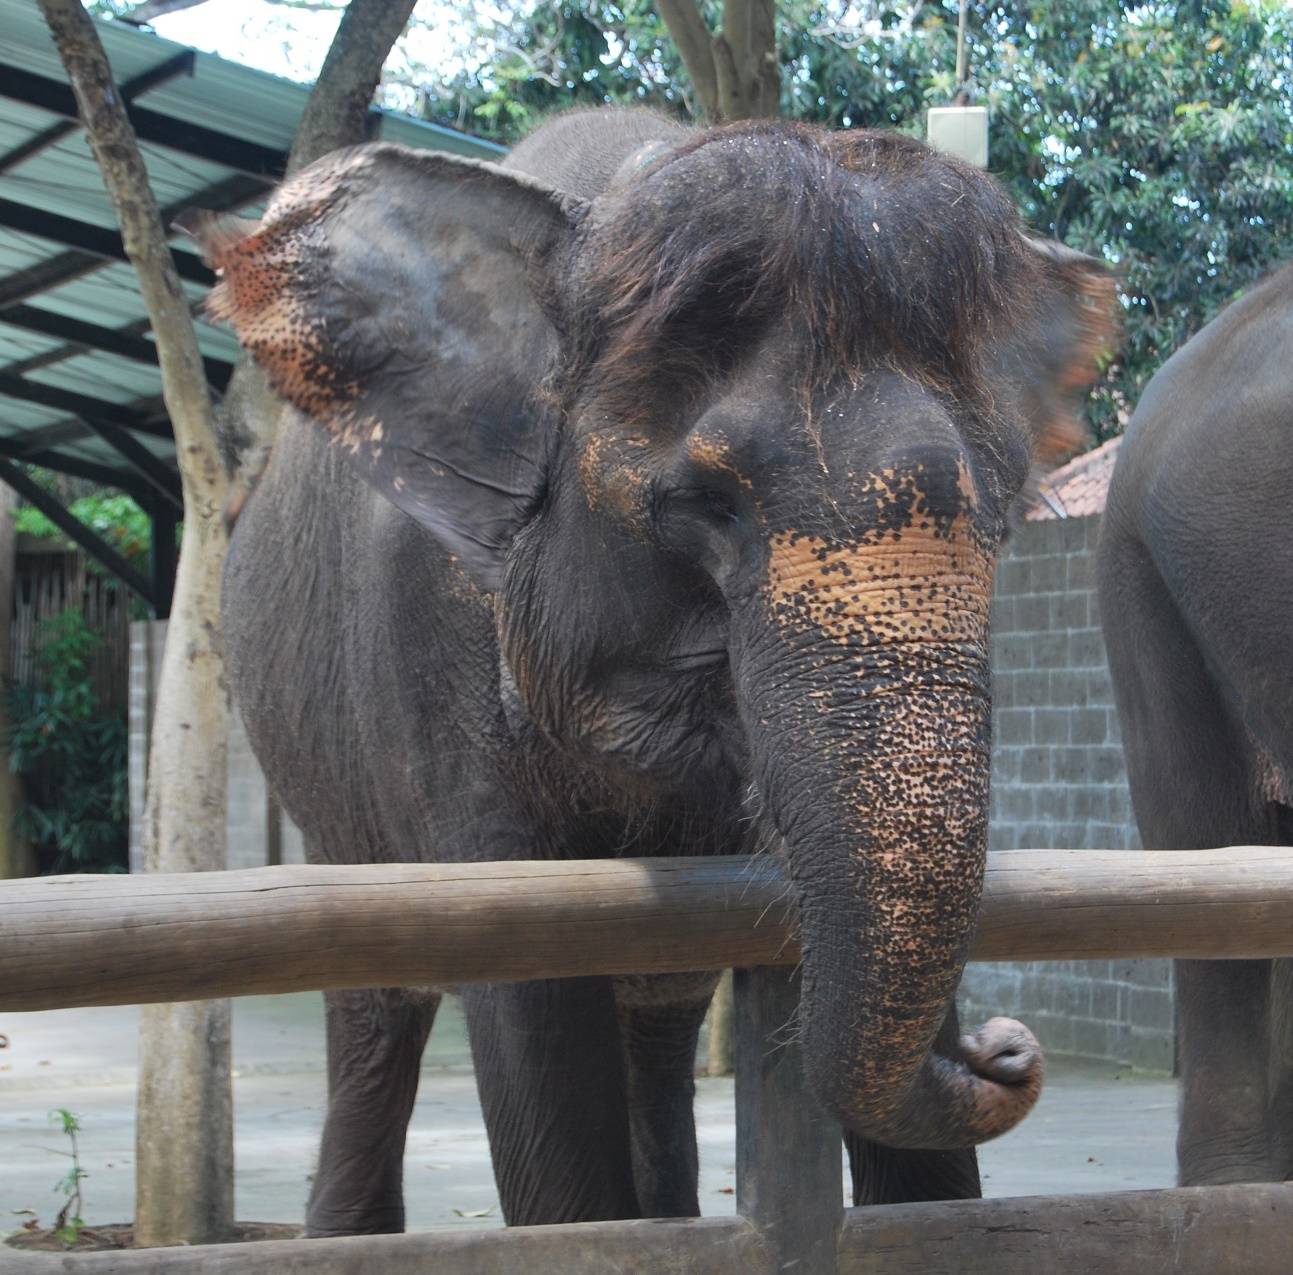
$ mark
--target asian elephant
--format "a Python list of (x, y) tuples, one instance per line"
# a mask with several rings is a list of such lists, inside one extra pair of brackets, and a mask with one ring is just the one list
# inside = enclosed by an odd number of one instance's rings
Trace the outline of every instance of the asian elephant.
[[(318, 862), (774, 853), (784, 858), (800, 919), (804, 957), (800, 1031), (810, 1086), (852, 1136), (860, 1200), (978, 1194), (973, 1145), (1010, 1129), (1035, 1101), (1042, 1053), (1025, 1027), (1004, 1018), (959, 1037), (953, 1000), (981, 897), (989, 765), (988, 605), (996, 548), (1034, 458), (1073, 442), (1075, 405), (1111, 323), (1112, 281), (1095, 261), (1025, 236), (1010, 202), (987, 176), (899, 135), (760, 123), (693, 131), (649, 113), (623, 110), (559, 115), (495, 165), (376, 144), (332, 155), (284, 185), (259, 225), (211, 221), (200, 236), (222, 279), (212, 300), (289, 404), (267, 471), (235, 526), (223, 601), (232, 684), (256, 753)], [(697, 1035), (716, 975), (588, 978), (466, 989), (465, 1008), (504, 1213), (511, 1224), (698, 1213), (692, 1072)], [(376, 991), (327, 995), (330, 1101), (308, 1221), (315, 1235), (401, 1229), (403, 1141), (436, 995)]]
[[(1128, 425), (1110, 486), (1097, 563), (1099, 598), (1141, 841), (1152, 849), (1210, 848), (1232, 844), (1293, 845), (1293, 404), (1287, 368), (1293, 347), (1293, 266), (1270, 275), (1195, 335), (1153, 376)], [(1176, 961), (1182, 1106), (1178, 1138), (1179, 1177), (1183, 1185), (1283, 1180), (1293, 1176), (1293, 965), (1280, 961)]]

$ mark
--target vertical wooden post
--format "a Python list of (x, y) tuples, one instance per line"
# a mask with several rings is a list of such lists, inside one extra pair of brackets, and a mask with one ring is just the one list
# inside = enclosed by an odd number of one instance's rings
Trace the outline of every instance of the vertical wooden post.
[(837, 1268), (837, 1244), (843, 1213), (842, 1143), (840, 1129), (819, 1109), (804, 1080), (799, 1045), (793, 1040), (800, 982), (797, 970), (765, 967), (735, 971), (736, 1117), (737, 1201), (739, 1212), (758, 1228), (772, 1257), (772, 1271), (804, 1275), (833, 1275)]
[(280, 803), (266, 780), (265, 821), (265, 862), (267, 866), (278, 866), (282, 864), (283, 842), (283, 812)]

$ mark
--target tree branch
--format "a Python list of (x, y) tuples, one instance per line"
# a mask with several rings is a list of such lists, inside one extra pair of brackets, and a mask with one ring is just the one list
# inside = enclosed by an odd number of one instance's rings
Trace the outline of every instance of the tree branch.
[(763, 117), (779, 115), (781, 81), (776, 42), (776, 0), (752, 0), (749, 12), (749, 29), (752, 82), (756, 87), (751, 96), (753, 114)]
[(144, 0), (146, 1), (123, 15), (120, 20), (135, 25), (151, 24), (154, 20), (172, 13), (196, 7), (207, 0)]
[(721, 118), (718, 79), (716, 71), (712, 37), (694, 0), (658, 0), (657, 9), (672, 37), (695, 88), (702, 113), (709, 120), (716, 121)]
[(416, 0), (351, 0), (343, 15), (300, 122), (289, 157), (287, 171), (290, 175), (332, 150), (362, 142), (367, 134), (367, 121), (384, 62), (408, 23)]
[(175, 434), (187, 504), (195, 500), (202, 518), (211, 510), (218, 515), (226, 484), (215, 445), (211, 407), (203, 364), (191, 318), (143, 160), (92, 19), (77, 0), (40, 0), (40, 5), (66, 69), (88, 137), (119, 224), (126, 253), (135, 270), (156, 342), (163, 383), (163, 394)]
[[(353, 0), (345, 10), (300, 121), (288, 159), (287, 174), (293, 174), (333, 150), (363, 142), (368, 135), (370, 112), (385, 60), (407, 24), (416, 0)], [(267, 463), (282, 406), (254, 361), (244, 355), (239, 361), (227, 389), (218, 420), (223, 446), (236, 475), (229, 507), (231, 519), (242, 506)]]
[(780, 77), (776, 53), (775, 0), (724, 0), (721, 35), (715, 41), (715, 61), (718, 72), (720, 110), (725, 118), (759, 117), (776, 115), (779, 111)]

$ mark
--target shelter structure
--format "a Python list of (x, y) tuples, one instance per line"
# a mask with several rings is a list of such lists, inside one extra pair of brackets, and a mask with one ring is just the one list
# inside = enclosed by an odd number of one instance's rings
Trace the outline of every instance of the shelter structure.
[[(182, 509), (173, 435), (161, 396), (161, 376), (145, 310), (98, 168), (77, 117), (73, 93), (38, 7), (29, 0), (0, 0), (0, 374), (0, 478), (44, 512), (60, 529), (144, 599), (159, 619), (168, 615), (174, 573), (176, 528)], [(184, 47), (127, 24), (103, 20), (99, 32), (137, 134), (165, 220), (192, 206), (256, 217), (285, 169), (289, 149), (310, 90), (303, 86)], [(118, 488), (136, 498), (152, 519), (152, 564), (145, 576), (18, 467), (22, 461)], [(213, 397), (223, 394), (239, 351), (233, 334), (204, 320), (199, 306), (214, 280), (204, 263), (177, 237), (172, 252), (197, 321), (198, 339)], [(369, 136), (484, 159), (497, 158), (503, 148), (452, 129), (373, 109)]]

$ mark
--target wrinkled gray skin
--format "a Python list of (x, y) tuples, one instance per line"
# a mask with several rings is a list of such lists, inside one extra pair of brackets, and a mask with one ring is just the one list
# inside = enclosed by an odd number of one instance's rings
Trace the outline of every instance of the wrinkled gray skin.
[[(581, 386), (566, 417), (531, 396), (557, 346), (545, 313), (595, 245), (604, 201), (632, 196), (652, 160), (690, 135), (650, 114), (614, 112), (560, 117), (514, 151), (504, 172), (378, 151), (378, 199), (351, 192), (308, 241), (306, 302), (338, 306), (326, 323), (274, 321), (309, 340), (280, 359), (239, 309), (238, 260), (217, 237), (208, 246), (227, 279), (225, 308), (285, 394), (327, 426), (289, 410), (264, 477), (236, 525), (223, 595), (231, 679), (254, 749), (318, 863), (770, 852), (787, 856), (807, 948), (802, 1033), (811, 1083), (848, 1129), (860, 1201), (977, 1195), (973, 1144), (1021, 1119), (1040, 1086), (1040, 1054), (1024, 1028), (1002, 1019), (959, 1041), (951, 998), (967, 949), (982, 878), (988, 759), (987, 591), (993, 554), (1081, 326), (1066, 286), (1090, 264), (1057, 248), (1024, 250), (1036, 314), (1013, 328), (1001, 317), (985, 361), (996, 418), (987, 426), (891, 357), (865, 361), (808, 430), (790, 386), (809, 358), (793, 303), (700, 335), (730, 361), (698, 390), (691, 384), (652, 406), (656, 446), (614, 430)], [(504, 1213), (510, 1224), (697, 1214), (692, 1066), (714, 975), (591, 978), (465, 989), (468, 1024)], [(391, 990), (327, 994), (329, 1107), (307, 1223), (315, 1235), (400, 1230), (404, 1136), (438, 993)], [(686, 218), (705, 216), (713, 162), (741, 207), (768, 200), (759, 169), (806, 142), (764, 131), (693, 154)], [(865, 546), (912, 555), (921, 576), (836, 612), (788, 542), (820, 534), (840, 573), (865, 569)], [(915, 261), (938, 234), (893, 217), (894, 260)], [(920, 155), (941, 190), (982, 179)], [(326, 166), (293, 187), (304, 206), (332, 180)], [(878, 196), (865, 206), (859, 235), (887, 213)], [(1001, 254), (1023, 242), (1000, 213)], [(725, 351), (745, 323), (750, 349)]]
[[(1293, 400), (1288, 372), (1293, 346), (1293, 269), (1286, 268), (1267, 278), (1193, 337), (1152, 378), (1126, 431), (1109, 494), (1098, 560), (1100, 602), (1139, 832), (1147, 849), (1186, 849), (1248, 844), (1293, 845)], [(1284, 961), (1176, 961), (1182, 1090), (1177, 1162), (1182, 1186), (1283, 1180), (1293, 1176), (1293, 968)]]

